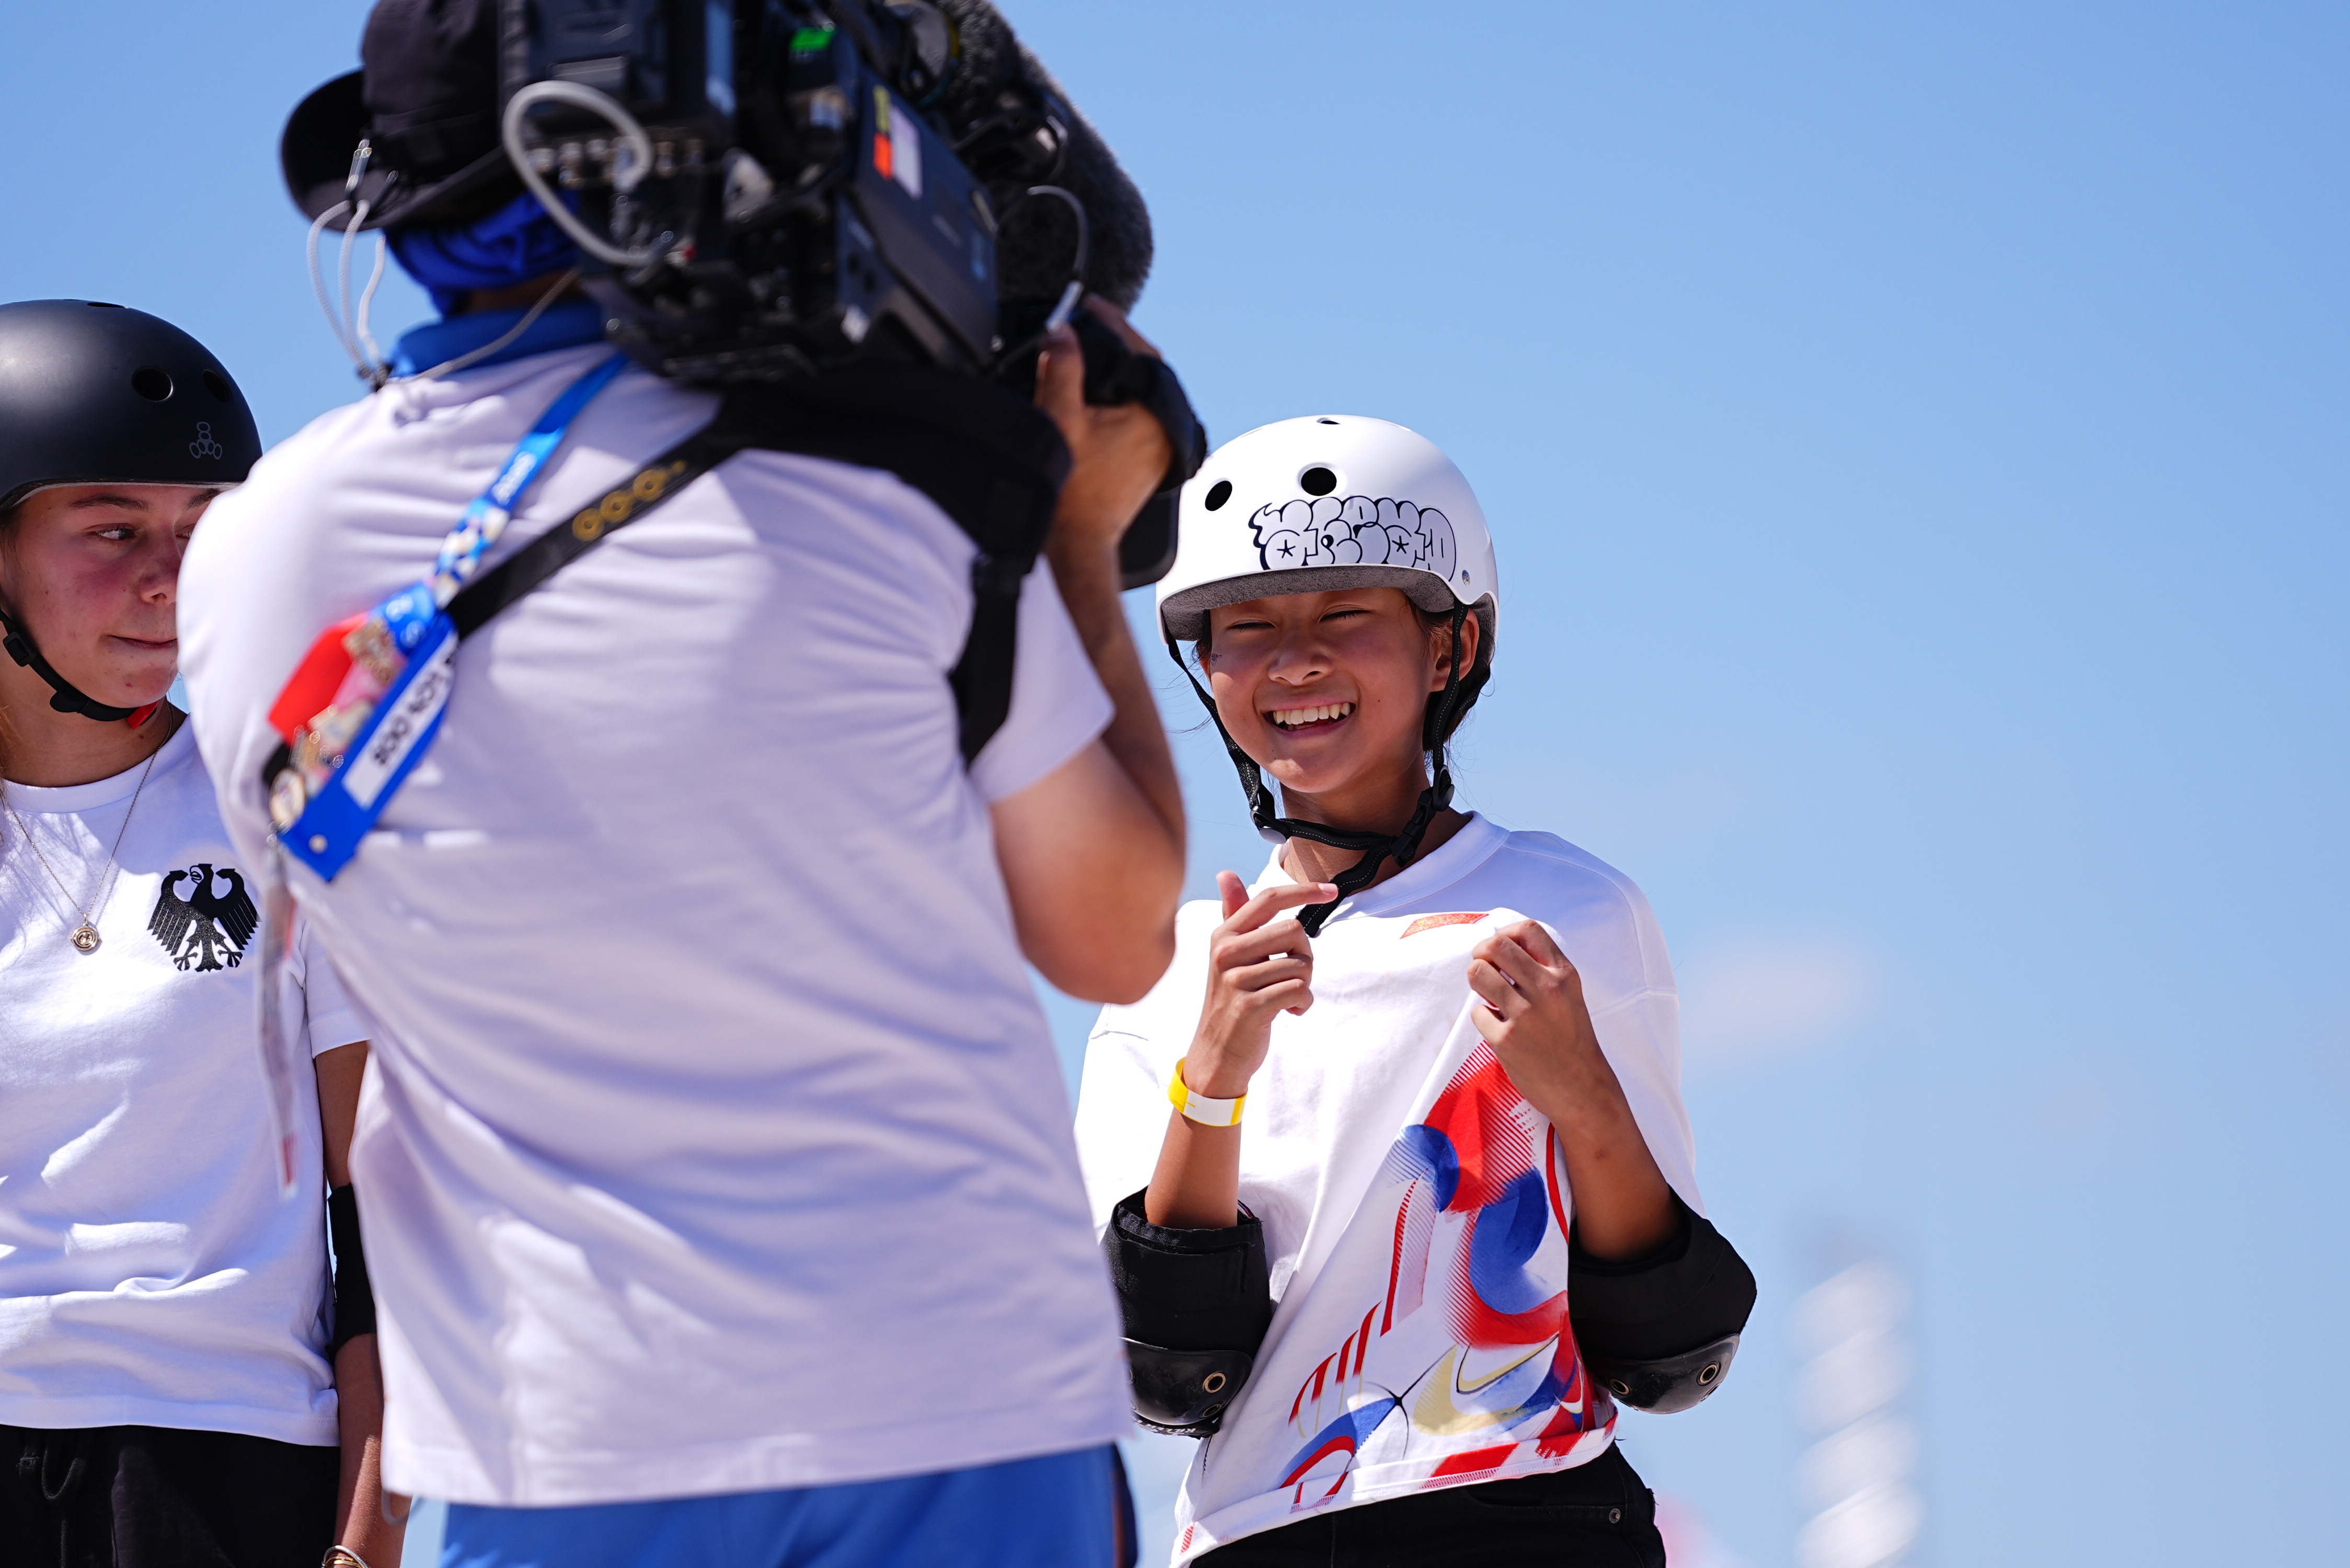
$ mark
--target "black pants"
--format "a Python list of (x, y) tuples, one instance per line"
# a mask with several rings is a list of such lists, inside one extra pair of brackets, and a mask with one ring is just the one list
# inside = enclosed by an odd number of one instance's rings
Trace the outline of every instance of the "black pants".
[(1195, 1559), (1195, 1568), (1665, 1568), (1665, 1549), (1654, 1521), (1654, 1497), (1617, 1449), (1575, 1469), (1419, 1493), (1348, 1508), (1245, 1538)]
[(340, 1457), (337, 1449), (290, 1444), (245, 1435), (132, 1426), (57, 1430), (0, 1427), (0, 1568), (315, 1568), (332, 1542)]

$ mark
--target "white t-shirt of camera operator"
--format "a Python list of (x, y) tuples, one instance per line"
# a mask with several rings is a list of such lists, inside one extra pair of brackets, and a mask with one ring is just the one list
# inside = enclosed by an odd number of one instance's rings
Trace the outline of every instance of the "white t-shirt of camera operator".
[[(1568, 1316), (1567, 1239), (1574, 1202), (1551, 1124), (1522, 1096), (1481, 1034), (1466, 973), (1473, 947), (1523, 916), (1540, 919), (1578, 970), (1597, 1037), (1664, 1177), (1700, 1213), (1690, 1123), (1680, 1097), (1677, 993), (1664, 941), (1644, 896), (1624, 875), (1564, 840), (1475, 817), (1411, 867), (1342, 903), (1314, 941), (1313, 1007), (1274, 1020), (1267, 1060), (1249, 1087), (1238, 1192), (1263, 1225), (1276, 1310), (1252, 1371), (1214, 1436), (1200, 1444), (1177, 1506), (1175, 1561), (1315, 1513), (1423, 1491), (1572, 1468), (1602, 1456), (1614, 1438), (1615, 1407), (1584, 1370)], [(1196, 1032), (1218, 903), (1205, 900), (1179, 911), (1177, 959), (1139, 1004), (1105, 1009), (1090, 1041), (1076, 1121), (1097, 1221), (1149, 1181), (1168, 1122), (1167, 1084)], [(1274, 857), (1255, 889), (1292, 881)]]
[[(758, 451), (739, 455), (571, 565), (464, 642), (441, 737), (354, 861), (329, 887), (296, 867), (296, 892), (380, 1033), (353, 1154), (389, 1385), (386, 1480), (398, 1490), (489, 1505), (557, 1505), (850, 1482), (1006, 1461), (1109, 1441), (1131, 1422), (1116, 1309), (1087, 1210), (1064, 1092), (995, 862), (987, 806), (1055, 771), (1101, 732), (1113, 711), (1044, 566), (1025, 585), (1010, 718), (966, 774), (948, 682), (972, 615), (970, 540), (931, 501), (888, 472)], [(399, 385), (313, 422), (213, 506), (190, 549), (182, 583), (182, 634), (200, 735), (248, 855), (266, 829), (258, 771), (277, 742), (265, 714), (317, 632), (413, 581), (529, 423), (606, 350), (599, 344)], [(527, 497), (499, 554), (567, 516), (708, 421), (715, 400), (631, 369), (588, 406)]]
[[(253, 862), (226, 835), (190, 725), (182, 725), (149, 764), (88, 784), (48, 788), (0, 784), (13, 815), (0, 813), (0, 1424), (48, 1429), (133, 1424), (237, 1433), (313, 1446), (337, 1441), (336, 1397), (326, 1360), (328, 1266), (317, 1099), (299, 1097), (298, 1155), (307, 1177), (295, 1198), (280, 1199), (255, 1017), (257, 927)], [(367, 1038), (368, 1031), (305, 930), (287, 966), (306, 1000), (307, 1040), (314, 1054)], [(68, 939), (83, 917), (67, 899), (88, 898), (120, 834), (119, 869), (96, 915), (100, 946), (85, 955)]]

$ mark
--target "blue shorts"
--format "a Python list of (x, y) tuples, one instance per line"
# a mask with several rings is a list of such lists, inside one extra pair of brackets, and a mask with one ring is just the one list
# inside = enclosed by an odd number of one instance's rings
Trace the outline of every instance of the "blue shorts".
[(451, 1504), (439, 1568), (1127, 1568), (1134, 1557), (1131, 1501), (1114, 1445), (1074, 1452), (871, 1482), (629, 1502), (542, 1508)]

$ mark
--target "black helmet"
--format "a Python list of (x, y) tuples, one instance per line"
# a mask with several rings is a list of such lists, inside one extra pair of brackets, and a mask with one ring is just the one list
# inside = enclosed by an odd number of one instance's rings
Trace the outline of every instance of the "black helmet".
[(137, 310), (97, 302), (58, 299), (0, 305), (0, 510), (14, 506), (34, 490), (53, 485), (110, 483), (224, 487), (242, 482), (262, 452), (257, 430), (243, 394), (214, 356), (178, 327)]
[[(216, 358), (191, 336), (156, 317), (112, 304), (60, 299), (0, 305), (0, 512), (16, 505), (34, 491), (54, 485), (101, 483), (227, 486), (242, 482), (262, 452), (256, 427), (241, 391)], [(52, 707), (106, 722), (140, 717), (148, 711), (99, 704), (54, 670), (5, 604), (0, 604), (0, 647), (53, 687)]]

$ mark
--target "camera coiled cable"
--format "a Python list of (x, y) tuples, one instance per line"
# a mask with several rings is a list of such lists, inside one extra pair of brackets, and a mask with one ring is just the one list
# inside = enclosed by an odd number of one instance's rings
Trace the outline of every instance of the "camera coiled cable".
[(658, 244), (628, 248), (595, 233), (573, 213), (534, 164), (525, 138), (528, 110), (541, 103), (559, 103), (588, 110), (607, 120), (619, 134), (611, 173), (614, 189), (625, 197), (654, 170), (654, 152), (649, 133), (625, 107), (605, 93), (576, 81), (545, 80), (522, 88), (507, 104), (500, 128), (505, 155), (524, 183), (564, 233), (587, 254), (612, 266), (636, 269), (659, 260), (663, 253)]

